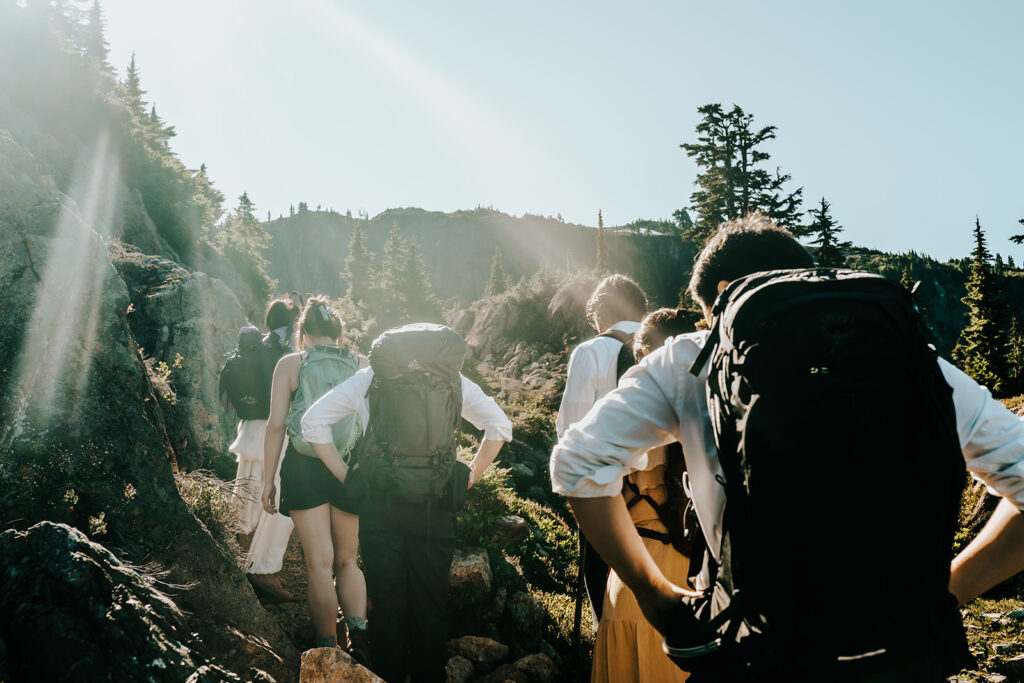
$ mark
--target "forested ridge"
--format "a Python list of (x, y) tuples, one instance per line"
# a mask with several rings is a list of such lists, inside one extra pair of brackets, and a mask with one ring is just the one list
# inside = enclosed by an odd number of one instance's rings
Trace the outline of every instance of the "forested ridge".
[[(409, 207), (356, 216), (299, 202), (288, 214), (264, 219), (259, 197), (225, 198), (215, 185), (216, 169), (190, 168), (173, 151), (174, 130), (145, 90), (144, 49), (126, 65), (110, 64), (100, 3), (0, 0), (0, 60), (14, 67), (0, 70), (0, 405), (0, 679), (49, 679), (75, 666), (82, 679), (107, 676), (159, 680), (297, 680), (300, 651), (309, 646), (302, 606), (261, 603), (245, 579), (231, 521), (230, 483), (235, 464), (227, 450), (236, 418), (218, 402), (216, 376), (242, 325), (262, 322), (262, 308), (271, 297), (292, 290), (330, 295), (346, 321), (348, 341), (364, 352), (379, 331), (412, 320), (444, 321), (467, 338), (467, 373), (499, 401), (515, 424), (516, 436), (459, 517), (459, 557), (468, 578), (452, 599), (453, 636), (486, 636), (503, 645), (503, 653), (474, 662), (473, 677), (502, 674), (515, 680), (559, 680), (578, 674), (582, 664), (570, 647), (576, 534), (563, 501), (551, 493), (547, 465), (568, 353), (591, 333), (583, 313), (583, 301), (603, 274), (629, 273), (646, 289), (653, 305), (693, 307), (684, 290), (697, 251), (719, 222), (758, 209), (801, 236), (823, 266), (869, 269), (912, 288), (940, 352), (1005, 396), (1022, 393), (1024, 355), (1017, 317), (1024, 308), (1024, 278), (1012, 259), (1019, 246), (986, 244), (982, 222), (964, 224), (976, 247), (964, 259), (941, 263), (920, 253), (888, 254), (846, 242), (834, 207), (822, 197), (807, 208), (793, 178), (771, 165), (762, 145), (782, 134), (738, 107), (703, 106), (702, 123), (681, 150), (699, 162), (695, 190), (673, 217), (606, 226), (597, 206), (594, 225), (569, 224), (559, 216), (513, 215), (482, 207), (449, 213)], [(991, 667), (1002, 663), (993, 642), (1023, 644), (1011, 625), (983, 618), (981, 607), (968, 615), (987, 636), (972, 643)], [(1020, 586), (1003, 586), (984, 609), (1009, 613), (1019, 606)], [(976, 487), (965, 513), (965, 529), (987, 503)], [(287, 570), (301, 574), (301, 557), (294, 541)], [(459, 445), (468, 455), (481, 437), (469, 432)]]

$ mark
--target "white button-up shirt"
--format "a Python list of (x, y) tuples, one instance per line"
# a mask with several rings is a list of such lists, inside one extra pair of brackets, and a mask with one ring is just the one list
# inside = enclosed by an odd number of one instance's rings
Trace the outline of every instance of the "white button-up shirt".
[[(596, 336), (581, 343), (573, 351), (568, 362), (566, 385), (556, 419), (556, 432), (560, 438), (569, 427), (581, 419), (599, 399), (617, 386), (617, 359), (622, 343), (611, 337)], [(639, 322), (621, 321), (613, 325), (609, 329), (631, 334), (635, 334), (639, 328)]]
[[(333, 439), (331, 428), (338, 421), (354, 412), (358, 413), (364, 434), (369, 421), (369, 403), (366, 395), (373, 377), (373, 369), (368, 367), (360, 370), (317, 400), (301, 418), (302, 438), (309, 443), (330, 443)], [(512, 441), (512, 423), (494, 400), (486, 395), (479, 386), (460, 374), (462, 393), (462, 416), (477, 428), (483, 430), (485, 440)]]
[[(573, 497), (608, 497), (620, 495), (622, 475), (646, 468), (646, 451), (678, 440), (683, 446), (694, 506), (712, 552), (717, 559), (721, 541), (725, 491), (718, 479), (722, 476), (706, 402), (706, 366), (698, 378), (688, 371), (709, 334), (705, 331), (672, 338), (625, 374), (616, 389), (597, 402), (591, 411), (564, 434), (554, 449), (549, 467), (554, 492)], [(1019, 508), (1024, 509), (1024, 422), (991, 396), (989, 391), (944, 360), (938, 360), (946, 381), (952, 387), (959, 439), (968, 471), (996, 494), (1009, 499)]]

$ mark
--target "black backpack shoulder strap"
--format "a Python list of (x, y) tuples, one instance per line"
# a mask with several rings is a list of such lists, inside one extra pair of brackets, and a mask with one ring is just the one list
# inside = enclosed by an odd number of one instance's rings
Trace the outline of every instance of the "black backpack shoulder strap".
[(620, 342), (621, 346), (618, 352), (616, 366), (616, 380), (620, 379), (630, 367), (636, 364), (633, 349), (634, 334), (629, 333), (618, 330), (610, 329), (603, 333), (596, 336), (600, 337), (611, 338)]

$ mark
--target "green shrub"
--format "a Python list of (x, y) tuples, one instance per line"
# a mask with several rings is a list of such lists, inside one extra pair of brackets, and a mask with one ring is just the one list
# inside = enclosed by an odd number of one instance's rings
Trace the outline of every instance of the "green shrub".
[(234, 496), (231, 483), (218, 478), (207, 470), (197, 470), (184, 474), (175, 474), (175, 481), (179, 494), (191, 512), (205, 527), (217, 542), (223, 545), (236, 557), (240, 555), (236, 537), (241, 530), (234, 503)]

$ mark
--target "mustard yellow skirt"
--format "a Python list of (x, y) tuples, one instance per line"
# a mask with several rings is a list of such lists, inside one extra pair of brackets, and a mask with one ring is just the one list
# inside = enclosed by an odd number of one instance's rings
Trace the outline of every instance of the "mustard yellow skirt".
[[(644, 617), (634, 596), (613, 570), (609, 575), (602, 616), (596, 638), (591, 678), (591, 683), (669, 683), (685, 681), (688, 677), (662, 651), (662, 637)], [(686, 586), (689, 560), (670, 545), (652, 539), (641, 538), (647, 549), (668, 580), (679, 586)]]

